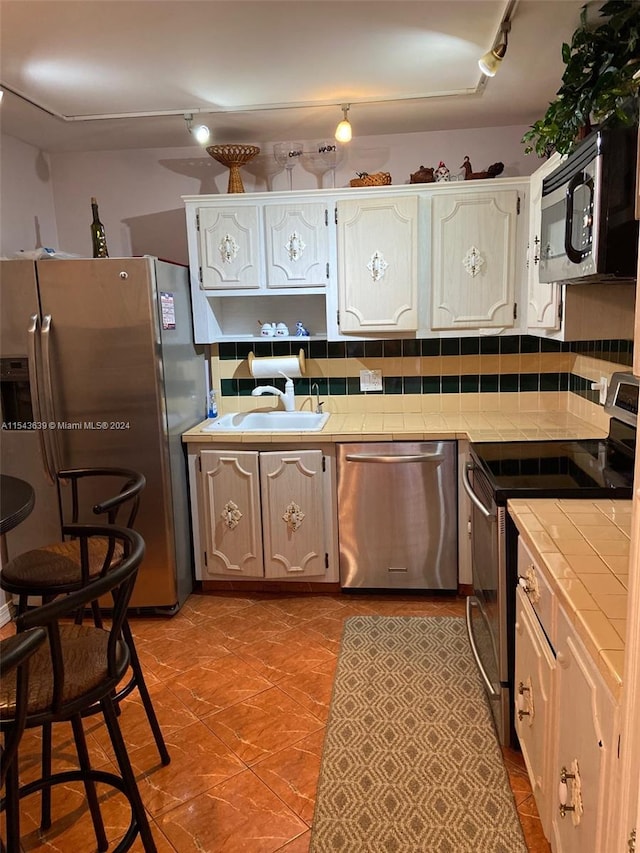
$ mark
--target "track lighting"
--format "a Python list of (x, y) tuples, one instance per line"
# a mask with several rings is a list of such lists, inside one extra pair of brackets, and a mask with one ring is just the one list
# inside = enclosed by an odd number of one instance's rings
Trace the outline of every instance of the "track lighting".
[(347, 116), (350, 106), (349, 104), (343, 104), (341, 108), (343, 112), (343, 118), (337, 126), (335, 133), (336, 140), (343, 143), (350, 142), (352, 138), (352, 128)]
[(205, 125), (200, 125), (194, 128), (193, 125), (193, 113), (185, 113), (184, 116), (188, 131), (194, 136), (198, 143), (202, 145), (206, 144), (210, 138), (210, 129)]
[(502, 22), (500, 27), (500, 31), (497, 42), (491, 50), (486, 53), (480, 58), (478, 63), (481, 71), (485, 76), (494, 77), (507, 51), (508, 35), (511, 28), (511, 21), (506, 17)]

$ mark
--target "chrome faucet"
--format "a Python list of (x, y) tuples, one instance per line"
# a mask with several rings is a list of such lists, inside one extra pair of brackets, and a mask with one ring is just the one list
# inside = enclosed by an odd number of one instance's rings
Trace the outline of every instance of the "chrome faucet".
[(285, 412), (291, 412), (295, 411), (295, 404), (294, 385), (293, 380), (282, 373), (285, 378), (285, 391), (283, 392), (275, 386), (266, 385), (264, 386), (258, 386), (251, 391), (252, 396), (260, 396), (267, 393), (279, 396), (282, 400)]
[(316, 407), (315, 412), (322, 415), (322, 407), (324, 403), (320, 401), (319, 392), (319, 387), (318, 383), (313, 383), (311, 387), (312, 394), (316, 394)]

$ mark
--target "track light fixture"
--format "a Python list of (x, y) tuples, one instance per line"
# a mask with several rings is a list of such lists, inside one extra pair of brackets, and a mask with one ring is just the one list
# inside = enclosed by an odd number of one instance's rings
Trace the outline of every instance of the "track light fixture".
[(507, 51), (508, 41), (508, 34), (511, 29), (511, 21), (510, 16), (516, 3), (511, 2), (508, 7), (500, 26), (499, 34), (491, 50), (486, 53), (480, 58), (478, 62), (480, 70), (485, 76), (494, 77)]
[(200, 125), (194, 128), (193, 125), (193, 113), (185, 113), (184, 116), (188, 131), (194, 136), (198, 143), (202, 145), (206, 144), (210, 138), (210, 129), (205, 125)]
[(352, 138), (352, 128), (347, 116), (351, 104), (343, 104), (341, 108), (343, 112), (343, 118), (336, 127), (335, 136), (336, 140), (343, 143), (350, 142)]

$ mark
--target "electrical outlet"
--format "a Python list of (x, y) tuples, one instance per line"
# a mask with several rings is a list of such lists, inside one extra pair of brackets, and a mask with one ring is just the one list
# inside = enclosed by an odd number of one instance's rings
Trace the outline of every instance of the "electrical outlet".
[(382, 391), (383, 387), (382, 382), (382, 374), (381, 370), (362, 370), (360, 373), (360, 390), (364, 392), (369, 391)]

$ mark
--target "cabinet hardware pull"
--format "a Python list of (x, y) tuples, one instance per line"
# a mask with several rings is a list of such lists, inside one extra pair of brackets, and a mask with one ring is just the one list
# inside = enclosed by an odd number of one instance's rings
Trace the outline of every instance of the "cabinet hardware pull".
[[(563, 819), (569, 811), (572, 813), (572, 819), (574, 826), (578, 825), (584, 810), (583, 808), (581, 792), (581, 782), (577, 760), (573, 760), (571, 767), (573, 772), (569, 772), (566, 767), (562, 767), (560, 773), (560, 780), (558, 790), (558, 794), (560, 802), (559, 809), (560, 815)], [(571, 795), (571, 805), (567, 805), (567, 801), (569, 796), (569, 787), (567, 783), (569, 779), (573, 780)]]

